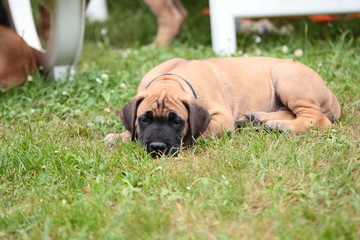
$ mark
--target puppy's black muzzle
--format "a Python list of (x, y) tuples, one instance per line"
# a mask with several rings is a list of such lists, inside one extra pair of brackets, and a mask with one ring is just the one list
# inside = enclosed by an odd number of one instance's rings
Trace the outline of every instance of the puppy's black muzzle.
[(149, 154), (151, 154), (151, 156), (155, 158), (163, 155), (172, 156), (177, 156), (177, 155), (179, 148), (168, 146), (165, 143), (161, 142), (152, 142), (146, 146), (146, 149)]
[(157, 152), (164, 153), (166, 149), (166, 144), (161, 142), (153, 142), (149, 144), (148, 151), (153, 152)]
[(147, 112), (140, 116), (138, 123), (140, 128), (140, 132), (138, 137), (142, 145), (146, 147), (146, 151), (154, 157), (157, 157), (163, 155), (172, 156), (176, 156), (181, 144), (182, 139), (180, 133), (184, 125), (184, 121), (178, 118), (175, 113), (170, 113), (168, 118), (162, 117), (158, 117), (156, 118), (152, 116), (152, 112)]

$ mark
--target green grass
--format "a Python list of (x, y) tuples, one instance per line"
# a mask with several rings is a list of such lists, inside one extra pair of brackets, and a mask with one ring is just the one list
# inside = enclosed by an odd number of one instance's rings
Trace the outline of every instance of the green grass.
[[(101, 140), (108, 132), (122, 132), (124, 128), (117, 116), (120, 109), (135, 93), (138, 82), (145, 73), (156, 65), (168, 59), (179, 57), (191, 59), (215, 56), (211, 49), (209, 19), (200, 15), (201, 9), (207, 5), (207, 0), (195, 3), (184, 1), (190, 14), (181, 37), (169, 48), (143, 50), (141, 46), (150, 43), (156, 32), (155, 20), (142, 1), (110, 2), (111, 17), (108, 23), (87, 25), (85, 45), (73, 82), (47, 82), (39, 73), (24, 86), (0, 95), (0, 239), (360, 239), (359, 161), (360, 157), (360, 71), (360, 20), (341, 21), (330, 24), (315, 24), (305, 20), (292, 21), (296, 31), (289, 36), (267, 35), (256, 45), (253, 34), (238, 36), (239, 49), (251, 57), (257, 54), (282, 58), (294, 58), (294, 49), (304, 49), (304, 56), (296, 59), (317, 70), (338, 98), (343, 110), (341, 121), (325, 131), (314, 130), (302, 135), (271, 133), (247, 128), (218, 139), (200, 140), (196, 146), (183, 152), (176, 158), (163, 157), (154, 161), (137, 143), (120, 144), (108, 149)], [(102, 79), (102, 84), (95, 81), (104, 73), (108, 74), (110, 79)], [(280, 50), (286, 44), (290, 50), (287, 54)], [(107, 27), (108, 35), (100, 35), (101, 29)]]

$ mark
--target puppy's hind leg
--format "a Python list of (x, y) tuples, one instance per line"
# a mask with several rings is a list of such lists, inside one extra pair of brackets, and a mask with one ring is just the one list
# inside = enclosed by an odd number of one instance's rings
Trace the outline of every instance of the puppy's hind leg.
[(326, 127), (331, 126), (330, 120), (323, 114), (322, 114), (320, 110), (313, 106), (314, 107), (303, 105), (305, 106), (300, 106), (296, 107), (296, 119), (290, 120), (271, 120), (267, 121), (264, 125), (270, 129), (275, 130), (280, 130), (285, 131), (290, 130), (291, 132), (298, 133), (309, 131), (311, 127), (315, 127), (322, 128)]
[(248, 125), (255, 126), (262, 125), (271, 120), (293, 120), (297, 117), (289, 110), (278, 110), (280, 111), (270, 112), (254, 112), (245, 114), (243, 117), (236, 121), (236, 127), (241, 128), (239, 127), (244, 127)]
[(331, 124), (330, 120), (315, 107), (308, 106), (304, 105), (293, 108), (297, 110), (297, 114), (296, 114), (289, 110), (282, 110), (274, 112), (257, 112), (245, 114), (242, 118), (236, 121), (236, 127), (244, 127), (250, 124), (250, 125), (254, 126), (263, 125), (267, 128), (271, 130), (291, 131), (295, 133), (299, 133), (308, 131), (313, 125), (320, 128), (330, 126)]
[(291, 111), (297, 118), (288, 120), (276, 119), (267, 121), (264, 125), (272, 129), (277, 129), (285, 131), (289, 130), (295, 133), (299, 133), (309, 131), (312, 126), (320, 128), (329, 127), (331, 123), (324, 113), (328, 112), (332, 105), (332, 94), (326, 86), (320, 76), (313, 70), (295, 61), (291, 61), (291, 62), (280, 64), (275, 67), (272, 72), (272, 76), (275, 87), (275, 92), (281, 105), (282, 105)]

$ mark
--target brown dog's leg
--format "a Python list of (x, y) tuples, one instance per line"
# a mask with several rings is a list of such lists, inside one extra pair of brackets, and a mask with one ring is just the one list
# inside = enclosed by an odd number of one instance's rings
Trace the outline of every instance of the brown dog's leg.
[(185, 19), (187, 15), (187, 13), (185, 9), (179, 0), (143, 0), (149, 7), (156, 17), (157, 18), (158, 28), (157, 35), (153, 43), (155, 45), (164, 46), (168, 46), (172, 41), (180, 32)]
[(36, 61), (32, 50), (30, 47), (17, 33), (10, 29), (2, 26), (0, 26), (0, 92), (6, 91), (14, 87), (22, 84), (26, 81), (28, 76), (33, 74), (36, 68)]

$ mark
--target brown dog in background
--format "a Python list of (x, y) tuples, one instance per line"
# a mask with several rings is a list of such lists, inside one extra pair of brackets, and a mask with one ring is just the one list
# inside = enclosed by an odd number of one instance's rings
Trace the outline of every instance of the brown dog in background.
[(31, 48), (27, 44), (17, 33), (10, 29), (0, 25), (0, 91), (6, 91), (13, 87), (17, 86), (25, 82), (28, 76), (33, 74), (36, 68), (36, 61), (33, 53)]
[(247, 122), (264, 125), (268, 129), (287, 131), (298, 133), (309, 131), (312, 126), (322, 129), (329, 126), (340, 118), (341, 110), (337, 99), (327, 87), (321, 77), (312, 69), (294, 60), (265, 57), (238, 57), (234, 58), (215, 58), (199, 60), (193, 60), (175, 59), (167, 61), (150, 70), (142, 79), (138, 88), (138, 92), (121, 111), (121, 119), (127, 131), (121, 134), (109, 134), (104, 140), (108, 142), (114, 141), (119, 137), (126, 141), (138, 139), (150, 154), (175, 154), (180, 147), (190, 145), (194, 139), (200, 136), (208, 138), (214, 134), (220, 137), (225, 131), (231, 131), (238, 127), (244, 126)]
[(156, 17), (158, 26), (157, 34), (155, 39), (153, 45), (163, 46), (167, 46), (178, 36), (181, 31), (182, 26), (187, 16), (187, 12), (179, 0), (144, 0), (144, 1)]

